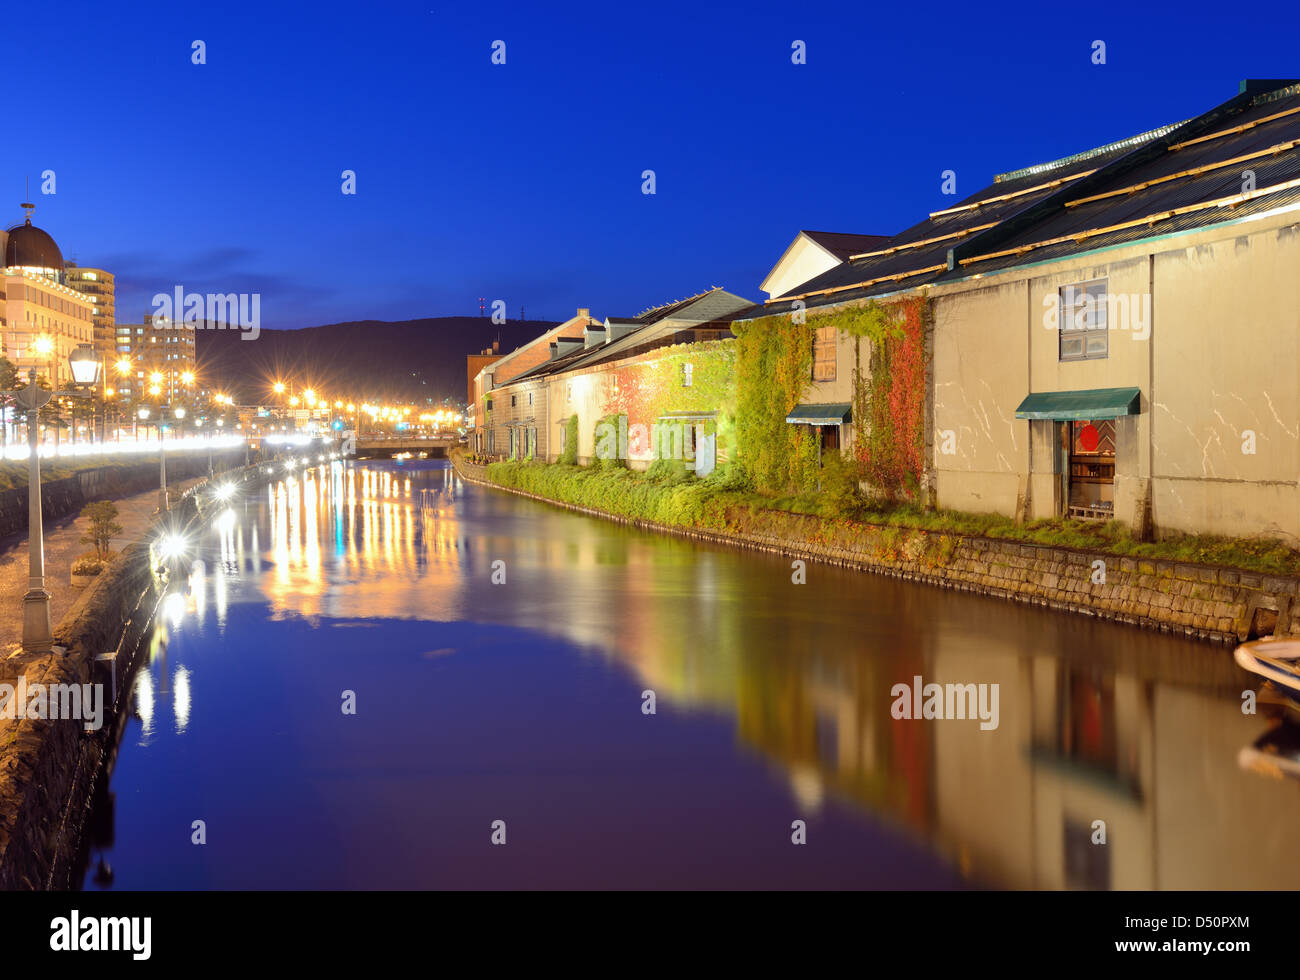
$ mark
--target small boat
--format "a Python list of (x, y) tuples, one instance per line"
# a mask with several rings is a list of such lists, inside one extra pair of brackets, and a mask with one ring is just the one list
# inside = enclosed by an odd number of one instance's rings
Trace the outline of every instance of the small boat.
[(1300, 639), (1263, 639), (1245, 643), (1237, 648), (1234, 655), (1237, 664), (1246, 670), (1264, 679), (1282, 696), (1291, 702), (1293, 706), (1300, 708)]
[(1300, 779), (1300, 727), (1284, 721), (1263, 734), (1251, 745), (1241, 749), (1238, 756), (1238, 764), (1241, 769), (1280, 779), (1286, 777)]

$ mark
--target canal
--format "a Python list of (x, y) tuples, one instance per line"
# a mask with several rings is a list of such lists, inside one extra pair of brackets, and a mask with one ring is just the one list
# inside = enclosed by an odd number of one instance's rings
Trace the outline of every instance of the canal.
[[(1300, 888), (1300, 865), (1293, 855), (1297, 784), (1251, 772), (1238, 758), (1272, 723), (1242, 711), (1242, 692), (1253, 686), (1225, 649), (1108, 623), (812, 564), (798, 585), (789, 560), (660, 537), (461, 482), (443, 461), (382, 461), (301, 468), (235, 502), (196, 544), (190, 581), (168, 597), (131, 688), (130, 715), (111, 777), (98, 791), (85, 857), (84, 888), (1072, 888)], [(973, 685), (997, 711), (981, 718), (898, 719), (913, 684)]]

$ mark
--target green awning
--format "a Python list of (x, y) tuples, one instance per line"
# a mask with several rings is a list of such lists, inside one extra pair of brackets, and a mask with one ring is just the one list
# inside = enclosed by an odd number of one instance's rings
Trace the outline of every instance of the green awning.
[(1122, 416), (1140, 414), (1140, 388), (1120, 388), (1034, 393), (1028, 395), (1016, 410), (1016, 419), (1077, 420), (1091, 420), (1112, 419)]
[(793, 424), (822, 425), (835, 425), (846, 424), (849, 420), (851, 409), (850, 403), (832, 403), (830, 404), (799, 404), (786, 416), (786, 422)]

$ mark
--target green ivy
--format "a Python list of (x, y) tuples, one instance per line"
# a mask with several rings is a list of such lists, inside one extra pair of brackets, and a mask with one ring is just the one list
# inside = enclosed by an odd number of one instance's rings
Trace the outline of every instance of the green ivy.
[(790, 316), (774, 316), (732, 326), (736, 347), (735, 383), (736, 387), (735, 431), (738, 463), (747, 482), (762, 493), (783, 493), (806, 489), (816, 484), (818, 448), (816, 439), (806, 426), (790, 425), (784, 419), (804, 394), (811, 379), (813, 333), (808, 325), (794, 322)]
[(559, 463), (569, 465), (576, 465), (578, 454), (579, 428), (579, 416), (575, 413), (566, 420), (565, 448), (558, 458)]
[[(597, 419), (593, 432), (593, 452), (591, 466), (598, 469), (627, 469), (627, 461), (621, 457), (620, 434), (620, 424), (625, 418), (619, 414), (610, 414)], [(612, 428), (613, 446), (609, 445), (610, 439), (608, 426)], [(602, 449), (609, 450), (608, 455), (602, 458)]]
[[(644, 425), (649, 433), (662, 416), (671, 412), (717, 412), (716, 418), (705, 425), (705, 431), (717, 437), (716, 443), (719, 463), (729, 459), (733, 442), (735, 407), (734, 373), (736, 356), (735, 345), (730, 341), (707, 341), (672, 346), (654, 352), (652, 357), (618, 367), (612, 373), (614, 387), (609, 404), (612, 410), (627, 416), (629, 426)], [(691, 385), (684, 385), (684, 367), (691, 365)]]

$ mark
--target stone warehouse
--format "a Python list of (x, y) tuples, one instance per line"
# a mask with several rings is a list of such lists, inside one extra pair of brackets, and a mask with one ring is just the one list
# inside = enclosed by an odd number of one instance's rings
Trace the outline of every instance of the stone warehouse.
[[(893, 236), (800, 232), (762, 284), (772, 297), (756, 306), (719, 288), (629, 319), (594, 320), (529, 344), (531, 368), (500, 376), (501, 359), (480, 373), (476, 398), (494, 406), (474, 445), (497, 458), (559, 459), (577, 417), (578, 460), (590, 461), (600, 420), (624, 415), (628, 429), (680, 421), (709, 464), (744, 449), (727, 440), (739, 406), (733, 381), (735, 335), (797, 325), (806, 332), (784, 360), (765, 361), (775, 407), (798, 435), (788, 443), (820, 464), (834, 451), (855, 455), (875, 488), (910, 494), (943, 508), (1035, 519), (1058, 516), (1126, 522), (1141, 536), (1179, 531), (1241, 536), (1263, 534), (1300, 544), (1300, 275), (1300, 82), (1244, 81), (1237, 95), (1203, 114), (1053, 162), (1002, 174), (984, 189)], [(646, 466), (654, 448), (628, 436), (631, 465)]]
[[(609, 416), (625, 415), (623, 439), (616, 436), (616, 449), (635, 469), (647, 466), (654, 452), (647, 438), (638, 438), (662, 423), (675, 422), (688, 443), (684, 451), (693, 465), (697, 439), (712, 449), (717, 416), (722, 408), (718, 386), (695, 385), (695, 363), (701, 364), (701, 375), (721, 355), (722, 342), (731, 337), (730, 320), (735, 311), (753, 308), (752, 302), (717, 287), (686, 299), (650, 309), (633, 318), (611, 317), (602, 322), (588, 318), (579, 335), (561, 325), (526, 347), (534, 350), (533, 365), (521, 372), (510, 370), (507, 381), (497, 381), (511, 354), (482, 371), (477, 384), (483, 404), (491, 403), (491, 411), (484, 410), (485, 425), (474, 435), (484, 454), (498, 458), (558, 460), (567, 450), (571, 419), (577, 416), (576, 459), (587, 464), (597, 456), (597, 423)], [(658, 364), (666, 357), (674, 359), (672, 380), (662, 413), (655, 413), (649, 403), (639, 404), (631, 377)], [(621, 424), (612, 422), (616, 434)]]
[(987, 188), (770, 300), (762, 311), (808, 317), (865, 303), (924, 297), (929, 308), (922, 486), (939, 507), (1033, 518), (1057, 516), (1122, 520), (1140, 532), (1185, 531), (1240, 536), (1265, 534), (1300, 543), (1300, 345), (1300, 83), (1247, 81), (1233, 98), (1199, 116), (1053, 162), (1001, 175)]

